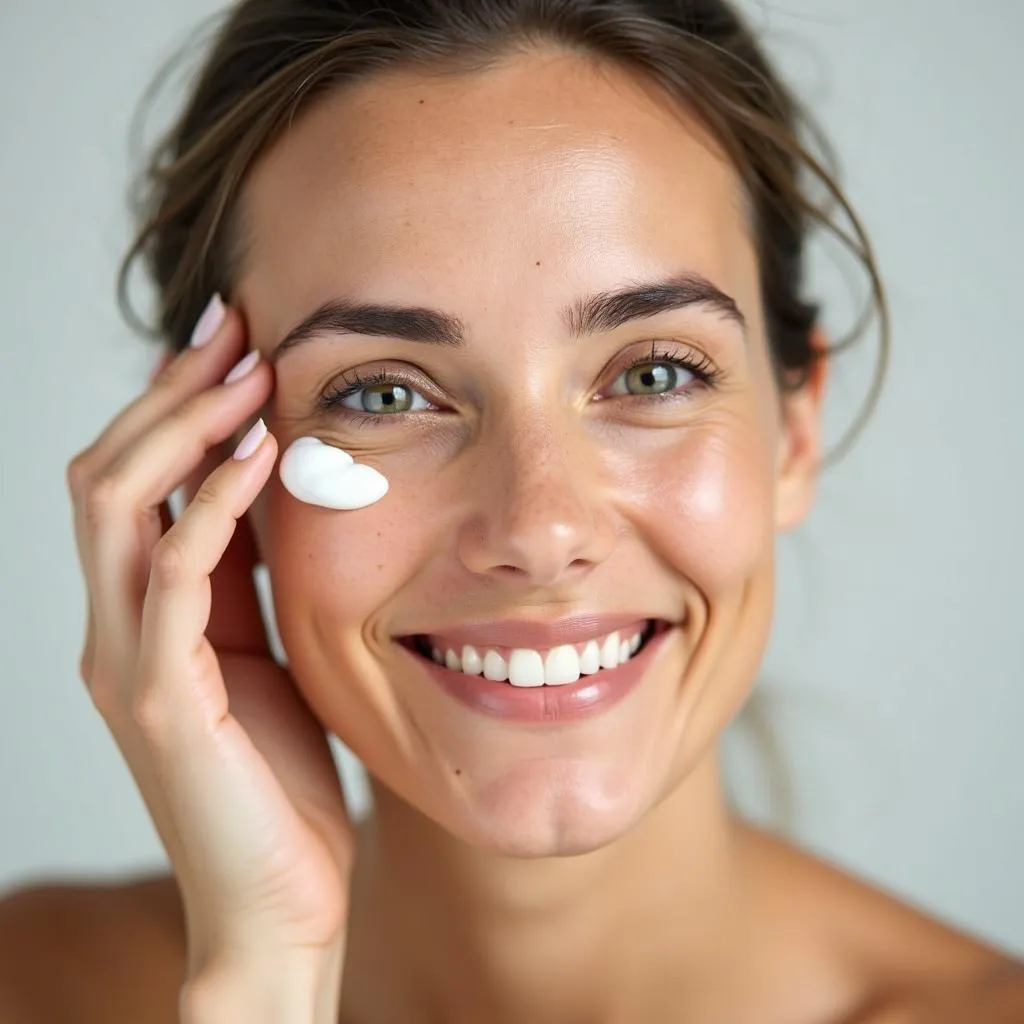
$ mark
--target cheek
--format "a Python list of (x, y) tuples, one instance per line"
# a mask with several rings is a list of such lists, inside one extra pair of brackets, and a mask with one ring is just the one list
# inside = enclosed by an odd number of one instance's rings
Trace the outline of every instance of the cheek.
[(706, 596), (727, 593), (745, 585), (772, 547), (773, 467), (770, 450), (762, 433), (746, 423), (715, 423), (696, 429), (652, 457), (633, 458), (628, 474), (634, 515), (657, 554), (675, 570), (691, 580)]
[(334, 511), (307, 505), (288, 494), (275, 475), (266, 492), (266, 560), (272, 575), (277, 614), (283, 637), (292, 633), (288, 623), (328, 622), (332, 631), (361, 630), (370, 618), (399, 590), (426, 543), (427, 525), (414, 504), (389, 500), (354, 511)]

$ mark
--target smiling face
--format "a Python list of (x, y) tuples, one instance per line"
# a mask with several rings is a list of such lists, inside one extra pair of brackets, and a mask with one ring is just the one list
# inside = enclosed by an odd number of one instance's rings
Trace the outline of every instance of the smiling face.
[[(480, 73), (444, 77), (405, 72), (378, 77), (323, 99), (264, 157), (247, 184), (242, 208), (248, 249), (233, 298), (248, 318), (253, 344), (267, 354), (325, 303), (337, 306), (276, 354), (277, 386), (267, 420), (284, 448), (303, 435), (317, 437), (381, 472), (391, 485), (384, 499), (357, 511), (334, 511), (297, 501), (273, 476), (253, 517), (272, 578), (279, 626), (298, 685), (325, 725), (344, 739), (384, 784), (451, 832), (477, 845), (530, 856), (593, 849), (619, 836), (684, 778), (747, 696), (766, 642), (771, 613), (774, 533), (798, 521), (809, 502), (817, 437), (817, 393), (811, 389), (782, 405), (770, 370), (751, 232), (737, 176), (702, 129), (650, 87), (576, 56), (550, 51), (517, 56)], [(623, 642), (644, 631), (645, 645), (626, 666), (586, 676), (576, 684), (525, 689), (432, 664), (431, 648), (499, 660), (527, 682), (552, 646), (569, 641), (548, 668), (593, 671), (585, 639), (614, 630)], [(434, 311), (414, 316), (364, 306)]]

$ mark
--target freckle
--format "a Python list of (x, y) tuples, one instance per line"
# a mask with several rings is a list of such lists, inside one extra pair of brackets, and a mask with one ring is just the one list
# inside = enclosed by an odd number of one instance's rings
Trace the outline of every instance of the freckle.
[(375, 567), (378, 572), (383, 570), (383, 564), (379, 564)]

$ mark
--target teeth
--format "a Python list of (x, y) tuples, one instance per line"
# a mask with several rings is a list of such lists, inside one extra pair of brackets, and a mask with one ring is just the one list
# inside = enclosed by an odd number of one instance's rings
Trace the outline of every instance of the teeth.
[(473, 675), (477, 675), (481, 673), (483, 667), (483, 663), (476, 649), (471, 646), (467, 645), (462, 648), (461, 663), (461, 670), (465, 673)]
[(600, 648), (595, 640), (591, 640), (586, 643), (582, 652), (579, 658), (579, 667), (581, 675), (590, 675), (600, 671)]
[(573, 646), (568, 645), (551, 648), (544, 663), (544, 681), (546, 685), (560, 685), (576, 682), (580, 676), (580, 658)]
[(608, 669), (613, 669), (618, 666), (620, 649), (618, 632), (612, 632), (605, 639), (601, 647), (600, 656), (600, 662), (601, 668)]
[(508, 681), (515, 686), (544, 686), (544, 663), (538, 651), (527, 649), (514, 649), (511, 654), (508, 667)]
[(492, 650), (488, 650), (485, 655), (483, 661), (483, 674), (486, 679), (494, 681), (504, 681), (508, 680), (508, 665), (503, 657), (496, 651)]
[(534, 687), (545, 685), (563, 685), (576, 682), (583, 676), (593, 675), (603, 669), (613, 669), (627, 661), (638, 651), (642, 642), (642, 632), (637, 632), (624, 640), (616, 630), (603, 639), (586, 641), (579, 653), (574, 645), (560, 645), (549, 650), (544, 657), (536, 650), (521, 648), (512, 650), (508, 661), (495, 649), (480, 650), (470, 645), (462, 646), (461, 654), (452, 649), (430, 648), (431, 659), (451, 670), (471, 675), (482, 675), (488, 680), (498, 682), (506, 681), (515, 686)]

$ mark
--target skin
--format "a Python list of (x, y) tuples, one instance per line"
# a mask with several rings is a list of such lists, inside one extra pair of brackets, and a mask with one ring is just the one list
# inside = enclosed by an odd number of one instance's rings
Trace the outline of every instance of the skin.
[[(273, 474), (249, 511), (253, 539), (272, 574), (278, 621), (296, 686), (320, 723), (345, 738), (374, 775), (375, 817), (358, 829), (339, 1021), (361, 1024), (388, 1021), (798, 1022), (813, 1024), (1018, 1020), (1024, 1004), (1011, 960), (739, 821), (724, 802), (715, 744), (752, 689), (771, 625), (775, 534), (798, 525), (811, 506), (818, 465), (824, 370), (784, 400), (771, 371), (746, 204), (735, 173), (697, 121), (640, 82), (557, 51), (538, 51), (465, 78), (392, 73), (324, 99), (257, 166), (243, 194), (244, 258), (232, 300), (248, 326), (248, 344), (266, 357), (250, 388), (281, 451), (301, 435), (319, 436), (386, 474), (392, 489), (383, 501), (357, 512), (331, 513), (294, 501)], [(449, 700), (393, 639), (480, 618), (539, 619), (581, 611), (632, 611), (677, 625), (642, 684), (627, 700), (595, 718), (552, 729), (486, 720)], [(185, 958), (182, 910), (166, 878), (104, 892), (79, 914), (110, 991), (127, 955), (173, 992), (174, 963)], [(558, 312), (589, 293), (684, 272), (700, 273), (737, 302), (746, 328), (708, 307), (675, 311), (574, 340)], [(466, 326), (466, 345), (459, 350), (388, 338), (325, 333), (273, 359), (279, 340), (322, 302), (339, 297), (445, 309)], [(439, 408), (366, 425), (317, 406), (318, 395), (355, 369), (364, 377), (385, 366), (413, 368), (418, 391)], [(649, 352), (654, 340), (662, 351), (703, 355), (721, 377), (661, 404), (610, 393), (629, 359)], [(43, 890), (7, 902), (0, 934), (45, 934), (58, 896)], [(111, 923), (96, 942), (99, 906)], [(110, 995), (97, 997), (111, 1021)]]

